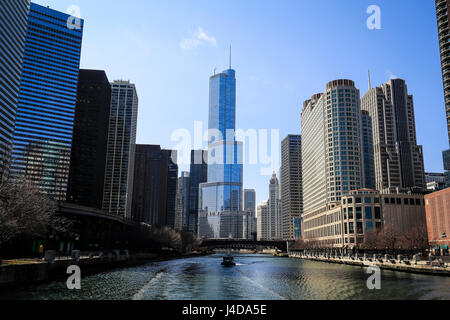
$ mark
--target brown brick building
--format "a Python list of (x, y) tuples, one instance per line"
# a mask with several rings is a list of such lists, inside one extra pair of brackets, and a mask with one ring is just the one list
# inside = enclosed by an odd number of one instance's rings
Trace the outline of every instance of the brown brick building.
[(430, 245), (434, 247), (441, 246), (441, 248), (447, 249), (450, 244), (449, 235), (450, 237), (450, 188), (425, 196), (425, 206), (426, 210), (428, 234)]

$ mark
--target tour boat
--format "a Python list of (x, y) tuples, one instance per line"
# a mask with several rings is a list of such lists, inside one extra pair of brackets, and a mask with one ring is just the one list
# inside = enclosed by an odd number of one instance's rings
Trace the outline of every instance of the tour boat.
[(234, 262), (234, 257), (233, 257), (229, 255), (230, 256), (227, 256), (223, 257), (223, 260), (222, 265), (226, 267), (231, 267), (236, 265), (235, 260)]

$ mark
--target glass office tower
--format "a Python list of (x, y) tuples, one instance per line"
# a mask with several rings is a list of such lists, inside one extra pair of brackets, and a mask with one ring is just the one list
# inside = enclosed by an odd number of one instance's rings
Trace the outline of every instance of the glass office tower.
[(30, 2), (29, 0), (15, 0), (13, 1), (0, 1), (0, 70), (0, 169), (0, 179), (9, 169), (12, 144), (20, 84), (27, 29), (28, 14)]
[(83, 27), (83, 20), (79, 19), (79, 25), (68, 25), (68, 21), (72, 20), (69, 15), (32, 3), (30, 9), (17, 114), (13, 143), (11, 175), (15, 178), (25, 177), (40, 188), (42, 192), (57, 200), (66, 200), (69, 169), (77, 90)]
[(236, 79), (234, 70), (229, 69), (210, 78), (209, 126), (208, 167), (208, 178), (207, 183), (201, 184), (199, 198), (200, 205), (199, 214), (199, 237), (214, 238), (242, 238), (247, 236), (248, 232), (242, 225), (247, 223), (245, 215), (241, 210), (241, 202), (243, 187), (242, 143), (237, 141), (235, 136), (236, 124)]

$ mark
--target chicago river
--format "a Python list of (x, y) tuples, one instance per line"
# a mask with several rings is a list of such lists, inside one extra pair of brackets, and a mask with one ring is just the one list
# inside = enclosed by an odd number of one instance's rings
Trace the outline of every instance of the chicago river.
[(264, 255), (237, 255), (235, 268), (225, 268), (221, 266), (223, 255), (217, 254), (209, 256), (152, 263), (142, 266), (110, 271), (82, 277), (81, 290), (68, 290), (65, 280), (9, 290), (0, 294), (0, 299), (15, 300), (172, 300), (356, 300), (450, 299), (450, 277), (423, 275), (383, 270), (381, 274), (381, 290), (368, 290), (367, 281), (370, 275), (366, 273), (366, 269), (359, 267), (268, 256)]

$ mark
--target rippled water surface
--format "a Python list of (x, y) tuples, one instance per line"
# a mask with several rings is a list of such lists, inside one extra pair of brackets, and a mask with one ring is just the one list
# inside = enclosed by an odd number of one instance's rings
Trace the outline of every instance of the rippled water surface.
[(419, 275), (389, 271), (382, 271), (381, 290), (371, 291), (367, 289), (366, 283), (369, 276), (364, 268), (358, 267), (256, 255), (236, 255), (237, 266), (233, 268), (225, 268), (221, 266), (222, 254), (204, 257), (153, 263), (143, 266), (111, 271), (82, 278), (82, 289), (78, 291), (68, 290), (64, 281), (18, 289), (0, 294), (0, 299), (33, 299), (84, 300), (88, 299), (105, 300), (155, 300), (159, 299), (168, 300), (309, 300), (325, 299), (338, 300), (356, 299), (360, 300), (375, 299), (450, 299), (450, 278), (424, 275)]

